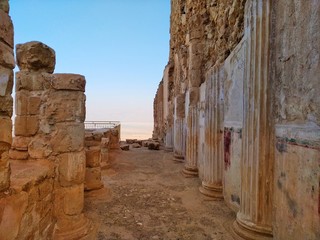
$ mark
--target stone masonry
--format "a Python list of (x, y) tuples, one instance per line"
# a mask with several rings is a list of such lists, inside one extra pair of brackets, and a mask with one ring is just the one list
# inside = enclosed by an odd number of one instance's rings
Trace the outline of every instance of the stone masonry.
[(11, 119), (13, 111), (13, 100), (11, 95), (13, 86), (13, 69), (15, 66), (13, 51), (13, 25), (10, 16), (8, 15), (9, 9), (8, 1), (0, 1), (0, 130), (0, 193), (7, 190), (10, 185), (10, 169), (8, 153), (12, 143), (12, 123)]
[[(154, 112), (155, 120), (154, 136), (161, 140), (173, 133), (165, 127), (169, 119), (173, 119), (174, 148), (185, 160), (184, 172), (186, 177), (198, 175), (202, 183), (199, 189), (201, 193), (216, 200), (223, 199), (227, 205), (238, 214), (231, 229), (235, 239), (320, 239), (320, 167), (319, 163), (320, 155), (319, 94), (320, 5), (320, 1), (222, 0), (171, 0), (170, 52), (168, 64), (154, 100)], [(182, 141), (186, 141), (185, 149), (181, 147)], [(185, 114), (180, 114), (180, 108)], [(167, 111), (175, 108), (174, 112)]]

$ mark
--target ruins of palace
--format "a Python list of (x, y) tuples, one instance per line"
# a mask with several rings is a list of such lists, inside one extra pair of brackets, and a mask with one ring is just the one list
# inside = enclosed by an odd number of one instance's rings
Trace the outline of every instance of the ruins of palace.
[(169, 63), (165, 68), (163, 78), (159, 85), (154, 102), (154, 130), (153, 137), (163, 140), (167, 150), (173, 150), (177, 159), (184, 159), (185, 165), (182, 173), (187, 177), (198, 177), (202, 182), (198, 192), (224, 202), (238, 214), (232, 227), (235, 235), (245, 239), (320, 239), (320, 40), (320, 1), (284, 0), (273, 1), (269, 0), (171, 0), (171, 33)]
[[(186, 177), (200, 178), (199, 193), (211, 199), (223, 202), (237, 214), (230, 228), (235, 239), (246, 239), (313, 240), (320, 239), (320, 21), (320, 0), (171, 0), (170, 56), (154, 100), (154, 126), (153, 139), (163, 143), (166, 151), (172, 151), (176, 160), (185, 163), (181, 173)], [(86, 79), (83, 75), (54, 73), (55, 65), (55, 51), (43, 43), (35, 41), (14, 45), (13, 25), (10, 17), (8, 0), (0, 0), (0, 240), (41, 239), (96, 239), (95, 222), (84, 215), (84, 192), (101, 188), (101, 164), (108, 164), (108, 152), (113, 149), (119, 149), (120, 125), (107, 129), (85, 130), (86, 97), (85, 93)], [(12, 95), (15, 82), (15, 105)], [(17, 64), (19, 71), (14, 74), (13, 70)], [(13, 130), (13, 106), (15, 111)]]

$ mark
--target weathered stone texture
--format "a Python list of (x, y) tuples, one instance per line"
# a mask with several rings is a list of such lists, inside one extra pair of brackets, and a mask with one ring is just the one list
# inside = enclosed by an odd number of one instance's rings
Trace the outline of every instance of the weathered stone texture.
[(20, 70), (37, 71), (51, 73), (53, 73), (55, 66), (55, 51), (51, 48), (40, 42), (35, 41), (22, 44), (17, 44), (16, 48), (17, 60), (17, 64)]
[(8, 14), (9, 9), (7, 5), (8, 5), (8, 3), (4, 1), (2, 1), (0, 11), (0, 40), (6, 44), (12, 49), (14, 44), (13, 33), (13, 25), (10, 17)]
[(320, 88), (320, 83), (319, 79), (320, 73), (320, 16), (320, 1), (302, 1), (298, 0), (288, 1), (281, 0), (275, 2), (272, 7), (273, 15), (273, 59), (272, 64), (273, 68), (272, 72), (275, 83), (275, 107), (274, 109), (277, 123), (282, 124), (298, 124), (307, 123), (320, 125), (320, 96), (319, 92)]
[[(154, 100), (154, 131), (153, 136), (166, 143), (172, 136), (175, 140), (172, 147), (176, 150), (181, 148), (182, 136), (187, 139), (187, 149), (179, 154), (186, 155), (186, 166), (195, 165), (199, 168), (199, 176), (203, 181), (201, 191), (207, 195), (223, 197), (229, 207), (238, 212), (237, 219), (232, 228), (233, 233), (244, 239), (318, 239), (320, 235), (319, 230), (320, 196), (319, 192), (320, 126), (319, 114), (320, 96), (319, 73), (320, 65), (319, 57), (320, 41), (320, 2), (316, 1), (226, 0), (171, 0), (170, 50), (169, 61)], [(183, 121), (188, 123), (185, 127), (181, 127)], [(181, 95), (186, 95), (183, 103)]]

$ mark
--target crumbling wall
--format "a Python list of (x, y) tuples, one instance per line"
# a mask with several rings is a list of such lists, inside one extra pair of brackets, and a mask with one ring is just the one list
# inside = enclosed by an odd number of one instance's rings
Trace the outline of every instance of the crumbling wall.
[(17, 61), (20, 70), (16, 75), (15, 135), (9, 155), (11, 159), (12, 170), (11, 179), (12, 184), (8, 195), (2, 200), (3, 208), (0, 225), (0, 236), (5, 236), (0, 239), (77, 239), (94, 233), (91, 223), (83, 214), (85, 163), (84, 137), (85, 101), (85, 77), (75, 74), (52, 74), (55, 66), (55, 51), (41, 42), (27, 42), (29, 43), (16, 45)]
[(10, 185), (10, 169), (8, 153), (12, 143), (12, 123), (11, 119), (13, 110), (13, 100), (11, 95), (13, 86), (13, 69), (15, 65), (13, 50), (13, 25), (10, 16), (8, 15), (9, 11), (9, 5), (7, 0), (1, 0), (0, 3), (0, 193), (8, 189)]

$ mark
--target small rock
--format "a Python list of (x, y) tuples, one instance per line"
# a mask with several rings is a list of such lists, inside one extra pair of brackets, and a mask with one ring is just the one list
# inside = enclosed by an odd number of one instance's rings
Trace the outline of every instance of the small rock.
[(159, 150), (160, 148), (160, 144), (156, 142), (152, 142), (154, 141), (150, 142), (152, 141), (148, 142), (148, 149), (151, 150)]
[(132, 146), (134, 148), (141, 148), (141, 145), (138, 143), (133, 143)]
[(138, 140), (136, 139), (126, 139), (126, 143), (128, 144), (132, 144), (136, 142)]
[(129, 151), (129, 145), (127, 144), (123, 145), (120, 146), (121, 150), (125, 151)]

